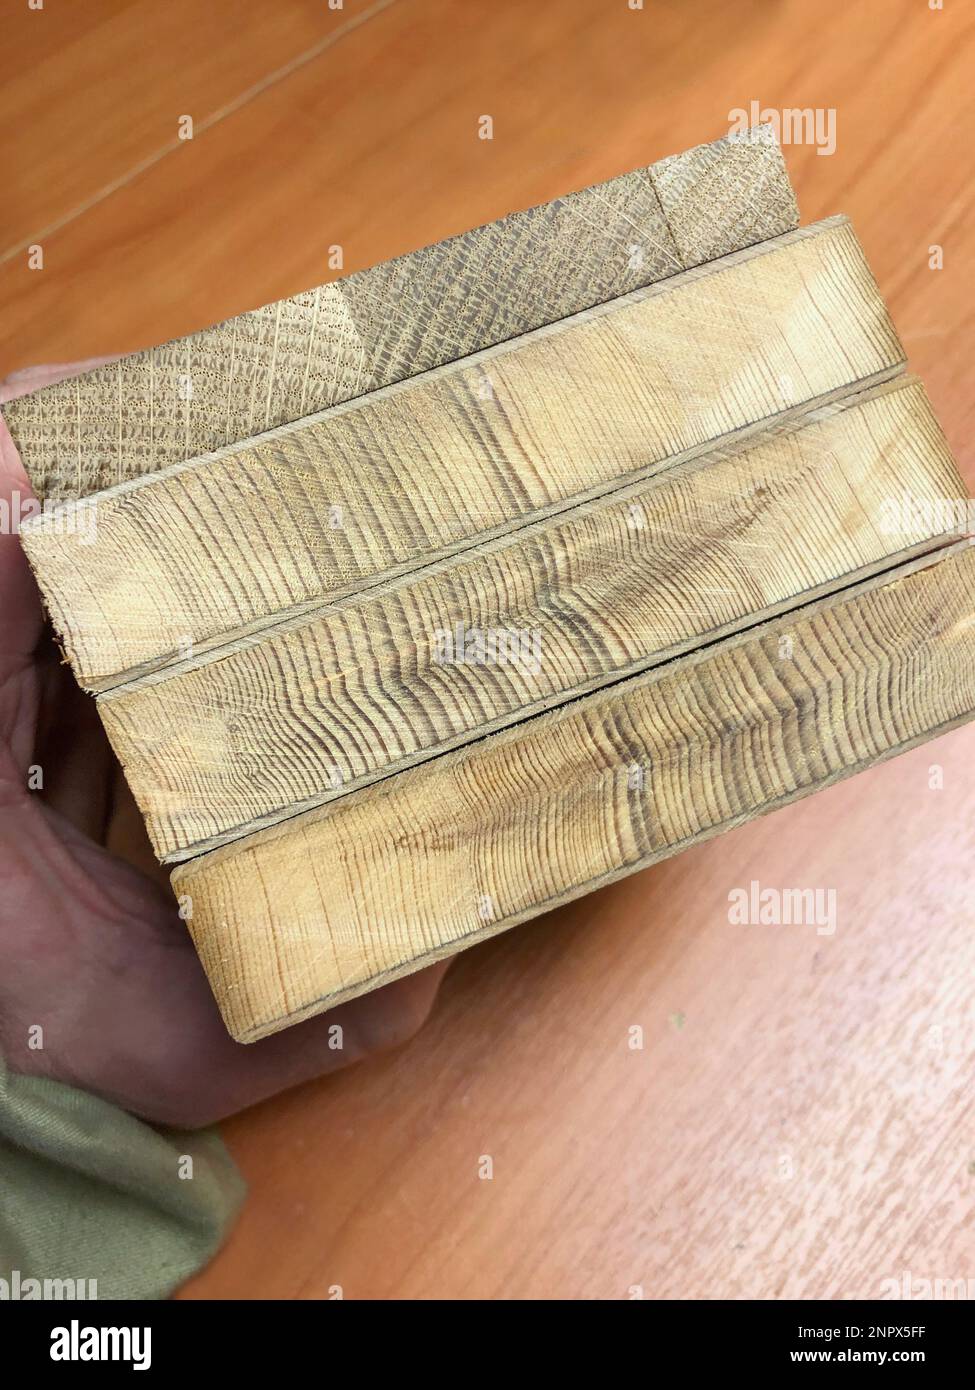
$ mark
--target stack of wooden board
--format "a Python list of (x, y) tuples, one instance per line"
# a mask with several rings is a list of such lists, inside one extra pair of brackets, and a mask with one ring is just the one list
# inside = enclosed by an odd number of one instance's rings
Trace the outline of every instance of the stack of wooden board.
[(921, 385), (905, 373), (904, 353), (850, 224), (840, 216), (801, 230), (779, 150), (764, 129), (724, 140), (24, 398), (4, 411), (46, 509), (22, 533), (65, 652), (98, 708), (174, 886), (231, 1034), (249, 1042), (940, 733), (975, 713), (975, 554), (965, 537), (964, 489)]

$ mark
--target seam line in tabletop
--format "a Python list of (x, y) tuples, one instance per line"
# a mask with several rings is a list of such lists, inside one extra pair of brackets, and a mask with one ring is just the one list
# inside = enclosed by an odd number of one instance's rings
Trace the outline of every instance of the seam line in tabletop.
[[(240, 110), (249, 103), (317, 58), (344, 38), (397, 3), (397, 0), (377, 0), (372, 6), (250, 86), (215, 111), (195, 122), (195, 137), (201, 135)], [(119, 175), (58, 219), (29, 235), (27, 239), (0, 252), (0, 266), (4, 265), (33, 244), (53, 235), (135, 181), (170, 155), (176, 153), (186, 142), (175, 138)]]

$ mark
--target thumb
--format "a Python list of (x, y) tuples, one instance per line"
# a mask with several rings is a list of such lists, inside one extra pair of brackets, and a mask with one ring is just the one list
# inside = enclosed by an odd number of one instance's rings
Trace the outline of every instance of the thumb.
[(20, 523), (36, 510), (37, 503), (31, 486), (5, 423), (0, 418), (0, 684), (35, 651), (42, 628), (42, 615), (38, 592), (19, 539)]
[[(6, 423), (0, 417), (0, 683), (4, 680), (35, 651), (42, 629), (42, 612), (37, 589), (19, 541), (20, 524), (36, 512), (39, 504)], [(35, 367), (17, 372), (0, 382), (0, 403), (7, 402), (115, 359), (102, 357), (71, 364)]]

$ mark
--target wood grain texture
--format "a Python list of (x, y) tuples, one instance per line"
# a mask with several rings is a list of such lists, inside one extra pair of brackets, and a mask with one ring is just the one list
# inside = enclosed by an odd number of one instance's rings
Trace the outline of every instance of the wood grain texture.
[[(99, 699), (99, 710), (161, 860), (178, 860), (348, 793), (368, 783), (731, 631), (922, 548), (955, 529), (965, 491), (919, 382), (903, 379), (804, 415), (785, 426), (664, 473), (380, 588), (316, 617), (277, 628), (198, 667), (117, 689)], [(905, 494), (914, 504), (899, 517)]]
[(179, 867), (172, 873), (175, 890), (191, 899), (190, 928), (228, 1029), (241, 1041), (252, 1041), (483, 939), (574, 897), (809, 793), (955, 726), (975, 715), (975, 546), (963, 540), (933, 560), (918, 561), (501, 733)]
[(237, 442), (500, 342), (792, 228), (799, 218), (781, 155), (770, 127), (671, 157), (659, 169), (641, 169), (453, 238), (109, 365), (10, 403), (3, 412), (38, 494), (61, 498), (86, 494)]
[(520, 339), (220, 453), (108, 491), (94, 499), (96, 526), (73, 527), (71, 506), (56, 508), (24, 523), (22, 537), (64, 648), (82, 684), (102, 690), (127, 674), (176, 657), (205, 658), (210, 647), (437, 558), (707, 448), (713, 441), (858, 384), (893, 374), (904, 354), (851, 226), (838, 217), (732, 255)]
[[(877, 1298), (884, 1276), (971, 1274), (973, 1265), (971, 911), (975, 854), (975, 724), (465, 952), (449, 972), (433, 1016), (410, 1044), (274, 1099), (227, 1122), (223, 1134), (248, 1180), (250, 1197), (227, 1246), (181, 1295), (192, 1299), (325, 1298), (338, 1282), (349, 1299), (622, 1299), (636, 1283), (651, 1297)], [(975, 141), (974, 30), (963, 4), (933, 12), (915, 0), (861, 0), (829, 10), (804, 0), (648, 4), (642, 13), (575, 0), (412, 1), (71, 220), (50, 241), (43, 276), (12, 262), (0, 268), (0, 369), (123, 351), (166, 339), (321, 280), (324, 243), (343, 241), (349, 267), (366, 265), (707, 138), (753, 93), (771, 108), (824, 106), (838, 111), (837, 153), (794, 145), (786, 153), (806, 219), (848, 210), (967, 479), (975, 481), (972, 280), (975, 275), (975, 187), (957, 153)], [(103, 39), (118, 3), (52, 6), (41, 17), (88, 27), (57, 79), (34, 55), (49, 42), (24, 6), (4, 20), (10, 78), (0, 91), (9, 155), (55, 192), (67, 165), (84, 199), (126, 171), (105, 154), (180, 66), (181, 41), (162, 33), (117, 55)], [(805, 929), (729, 926), (728, 889), (751, 880), (836, 887), (841, 927), (828, 942)], [(266, 55), (265, 8), (232, 6), (239, 52)], [(199, 33), (197, 0), (140, 6), (174, 33)], [(207, 91), (225, 77), (228, 44), (209, 40), (199, 50)], [(483, 149), (470, 140), (471, 113), (482, 104), (496, 113), (499, 138)], [(23, 116), (25, 92), (65, 114), (54, 128)], [(5, 225), (32, 232), (8, 179), (0, 215)], [(106, 95), (102, 124), (76, 119), (97, 86)], [(477, 1182), (477, 1157), (494, 1154), (495, 1181)], [(944, 244), (944, 271), (928, 268), (930, 243)], [(642, 1052), (626, 1045), (633, 1024), (646, 1033)]]
[[(339, 1284), (346, 1300), (625, 1300), (641, 1289), (645, 1298), (878, 1299), (885, 1279), (963, 1277), (972, 1269), (972, 992), (975, 952), (970, 903), (975, 834), (975, 723), (591, 894), (456, 957), (425, 1026), (404, 1046), (292, 1091), (226, 1122), (222, 1133), (250, 1183), (250, 1198), (224, 1250), (178, 1296), (325, 1300)], [(753, 882), (834, 890), (838, 904), (838, 931), (825, 938), (810, 926), (731, 925), (728, 894)], [(493, 1157), (493, 1181), (478, 1180), (484, 1154)]]

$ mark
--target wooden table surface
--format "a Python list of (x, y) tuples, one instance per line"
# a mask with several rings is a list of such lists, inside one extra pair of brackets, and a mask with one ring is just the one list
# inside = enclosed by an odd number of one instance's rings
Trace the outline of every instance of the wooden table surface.
[[(975, 1120), (973, 1116), (975, 728), (968, 728), (473, 950), (452, 967), (429, 1025), (406, 1047), (238, 1116), (225, 1134), (251, 1185), (251, 1199), (228, 1245), (184, 1297), (322, 1297), (447, 1298), (806, 1297), (878, 1296), (887, 1278), (975, 1278)], [(348, 0), (340, 11), (319, 0), (243, 6), (236, 0), (46, 0), (41, 11), (11, 3), (4, 14), (3, 185), (0, 203), (0, 375), (29, 364), (135, 349), (328, 279), (329, 247), (341, 244), (347, 272), (725, 133), (734, 107), (834, 109), (836, 153), (798, 144), (785, 151), (806, 222), (840, 210), (850, 214), (969, 483), (973, 482), (975, 209), (969, 152), (975, 144), (975, 31), (963, 0), (736, 0), (647, 0), (641, 11), (620, 0)], [(838, 928), (729, 925), (728, 893), (750, 883), (836, 889)], [(494, 116), (494, 140), (476, 138), (482, 114)], [(28, 269), (29, 247), (43, 247), (43, 269)], [(493, 1158), (493, 1179), (479, 1177), (482, 1155)], [(943, 269), (931, 269), (931, 247), (943, 247)]]

